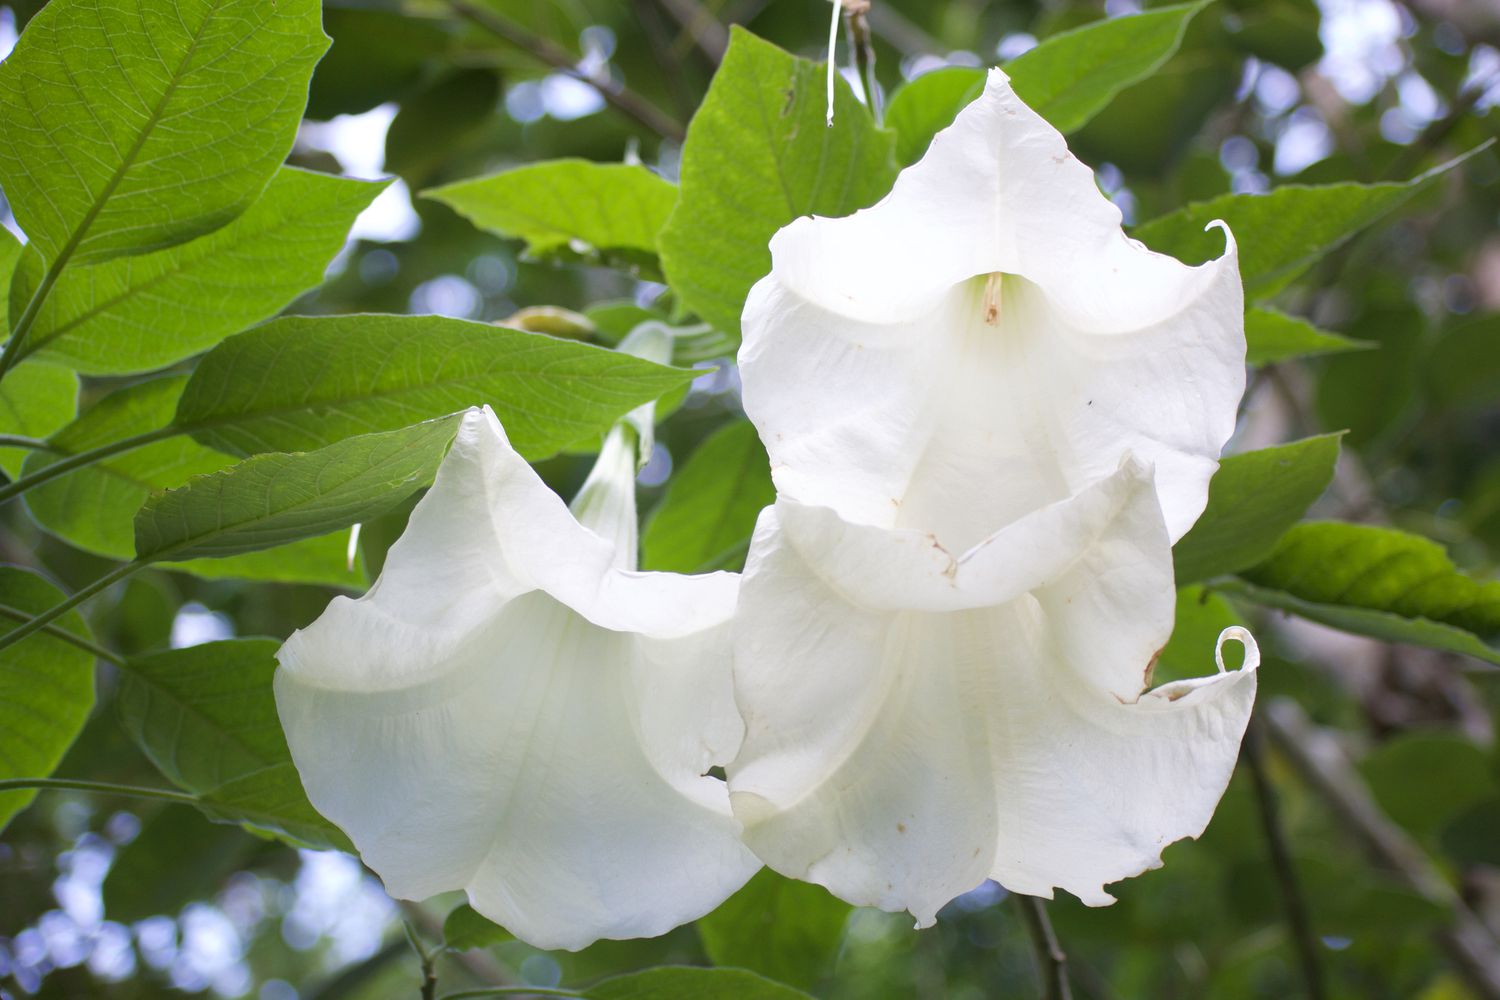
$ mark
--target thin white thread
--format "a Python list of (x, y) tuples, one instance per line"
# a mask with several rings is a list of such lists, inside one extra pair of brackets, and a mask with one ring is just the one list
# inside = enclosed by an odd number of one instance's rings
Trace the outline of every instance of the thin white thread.
[(842, 0), (832, 0), (832, 15), (829, 34), (827, 66), (827, 98), (826, 123), (828, 127), (833, 127), (834, 113), (837, 37), (840, 11), (842, 6)]

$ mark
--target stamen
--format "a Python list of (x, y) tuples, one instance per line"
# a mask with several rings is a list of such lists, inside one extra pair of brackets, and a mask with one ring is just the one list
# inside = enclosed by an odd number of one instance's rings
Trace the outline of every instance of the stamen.
[(1002, 273), (994, 272), (987, 277), (983, 298), (983, 317), (986, 324), (998, 327), (1001, 313), (1002, 301)]

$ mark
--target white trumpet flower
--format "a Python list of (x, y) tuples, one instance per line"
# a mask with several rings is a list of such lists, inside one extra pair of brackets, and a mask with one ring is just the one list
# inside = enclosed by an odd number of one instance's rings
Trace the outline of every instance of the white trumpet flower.
[(740, 358), (746, 409), (767, 447), (780, 499), (758, 522), (742, 586), (735, 641), (735, 694), (748, 729), (741, 753), (728, 770), (732, 804), (753, 850), (780, 873), (820, 883), (852, 903), (909, 911), (926, 926), (944, 903), (990, 876), (1014, 891), (1048, 897), (1059, 887), (1094, 905), (1111, 901), (1103, 886), (1159, 865), (1164, 845), (1202, 832), (1227, 784), (1253, 703), (1258, 658), (1247, 632), (1244, 669), (1148, 690), (1152, 663), (1172, 631), (1174, 588), (1170, 547), (1198, 518), (1244, 387), (1243, 301), (1232, 240), (1221, 258), (1196, 268), (1151, 252), (1123, 235), (1120, 216), (1058, 133), (1016, 98), (1003, 72), (992, 71), (986, 89), (876, 206), (844, 219), (799, 219), (772, 239), (773, 268), (748, 298)]
[(1146, 690), (1153, 661), (1172, 631), (1174, 592), (1166, 535), (1148, 469), (1129, 461), (1117, 474), (1012, 523), (959, 556), (928, 532), (852, 525), (833, 511), (783, 498), (761, 515), (742, 587), (736, 639), (736, 694), (748, 728), (743, 750), (729, 770), (731, 799), (748, 844), (768, 864), (785, 875), (822, 884), (850, 903), (911, 912), (924, 927), (950, 899), (992, 877), (1013, 891), (1050, 898), (1056, 886), (1095, 906), (1112, 901), (1102, 886), (1157, 866), (1165, 844), (1202, 833), (1229, 780), (1252, 705), (1258, 656), (1247, 632), (1227, 634), (1247, 645), (1242, 669)]
[(1220, 451), (1232, 432), (1244, 382), (1243, 296), (1232, 239), (1222, 257), (1195, 268), (1149, 250), (1123, 235), (1120, 211), (1100, 192), (1089, 169), (1070, 154), (1062, 136), (1015, 96), (1003, 71), (992, 70), (984, 93), (936, 136), (923, 159), (900, 175), (890, 195), (874, 206), (843, 219), (801, 218), (772, 238), (772, 271), (752, 289), (745, 308), (740, 358), (746, 411), (762, 435), (780, 491), (805, 503), (831, 507), (855, 523), (919, 527), (937, 532), (952, 551), (962, 551), (1000, 526), (1112, 473), (1126, 451), (1155, 468), (1158, 493), (1172, 541), (1182, 536), (1202, 511)]
[(724, 784), (706, 772), (733, 757), (744, 731), (732, 699), (727, 640), (738, 584), (733, 574), (694, 576), (636, 572), (635, 429), (627, 422), (615, 427), (571, 512), (512, 448), (492, 411), (467, 412), (450, 452), (371, 591), (357, 600), (337, 597), (315, 623), (293, 635), (281, 649), (274, 691), (292, 754), (313, 805), (344, 830), (393, 896), (416, 899), (463, 887), (475, 909), (536, 947), (578, 949), (598, 939), (653, 936), (707, 913), (746, 881), (760, 865), (738, 839)]

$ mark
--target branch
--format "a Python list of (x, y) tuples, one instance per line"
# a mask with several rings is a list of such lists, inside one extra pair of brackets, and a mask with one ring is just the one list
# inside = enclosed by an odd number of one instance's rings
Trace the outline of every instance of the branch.
[(1246, 733), (1243, 748), (1244, 758), (1249, 767), (1272, 865), (1279, 882), (1288, 924), (1310, 1000), (1325, 1000), (1327, 993), (1320, 962), (1319, 941), (1313, 930), (1279, 814), (1278, 802), (1269, 777), (1263, 727), (1258, 716), (1252, 715)]
[(1271, 738), (1305, 780), (1322, 797), (1336, 818), (1374, 860), (1386, 867), (1414, 892), (1452, 912), (1452, 922), (1432, 932), (1453, 963), (1456, 972), (1482, 1000), (1500, 1000), (1500, 942), (1459, 896), (1413, 840), (1381, 811), (1333, 734), (1314, 725), (1297, 704), (1281, 698), (1270, 703), (1264, 718)]
[(728, 46), (729, 32), (713, 13), (696, 0), (659, 0), (661, 6), (669, 12), (696, 46), (715, 66), (721, 61)]
[(0, 793), (29, 790), (59, 790), (82, 791), (191, 804), (199, 800), (196, 795), (167, 789), (122, 785), (110, 783), (68, 779), (42, 778), (18, 778), (0, 780)]
[(465, 0), (449, 0), (448, 5), (453, 12), (493, 35), (525, 51), (533, 57), (559, 71), (594, 88), (609, 105), (660, 136), (679, 142), (686, 137), (682, 126), (648, 101), (614, 81), (596, 77), (579, 71), (571, 54), (549, 39), (512, 22), (492, 10), (480, 8)]
[(1012, 893), (1013, 897), (1026, 925), (1031, 940), (1041, 982), (1043, 1000), (1072, 1000), (1067, 973), (1067, 956), (1062, 949), (1046, 913), (1043, 900), (1034, 896)]

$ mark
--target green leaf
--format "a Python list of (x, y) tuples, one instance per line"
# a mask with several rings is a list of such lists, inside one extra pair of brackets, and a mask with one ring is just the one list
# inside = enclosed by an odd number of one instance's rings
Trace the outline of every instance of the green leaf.
[(226, 340), (200, 361), (178, 406), (176, 425), (209, 447), (244, 455), (268, 451), (311, 450), (355, 434), (395, 429), (481, 404), (492, 406), (517, 450), (532, 461), (605, 431), (623, 414), (702, 373), (668, 368), (598, 347), (469, 321), (439, 317), (352, 315), (323, 317), (286, 317)]
[[(9, 287), (24, 248), (20, 241), (7, 229), (0, 227), (0, 288)], [(10, 326), (10, 318), (7, 307), (7, 297), (0, 295), (0, 329), (8, 331)]]
[(511, 933), (479, 914), (468, 903), (455, 907), (444, 920), (443, 929), (444, 944), (449, 948), (460, 951), (481, 948), (487, 948), (515, 940)]
[[(0, 382), (0, 432), (43, 440), (73, 419), (77, 409), (78, 378), (72, 371), (44, 363), (32, 362), (15, 367)], [(17, 448), (0, 448), (0, 470), (13, 479), (17, 478), (29, 451)]]
[(156, 915), (175, 916), (188, 903), (212, 897), (232, 873), (239, 869), (262, 844), (240, 830), (209, 822), (188, 805), (169, 805), (149, 816), (136, 838), (120, 849), (111, 863), (101, 888), (107, 918), (123, 923), (132, 923)]
[(1309, 522), (1294, 526), (1281, 540), (1266, 561), (1241, 574), (1241, 579), (1215, 584), (1215, 588), (1337, 628), (1391, 642), (1407, 643), (1463, 654), (1500, 665), (1500, 651), (1489, 644), (1500, 631), (1500, 581), (1478, 581), (1458, 571), (1441, 546), (1431, 540), (1389, 528), (1331, 522)]
[(1153, 74), (1177, 51), (1190, 20), (1206, 5), (1206, 1), (1159, 8), (1130, 16), (1107, 19), (1052, 36), (1004, 66), (1019, 97), (1063, 133), (1075, 132), (1106, 107), (1114, 96), (1131, 84)]
[(430, 484), (456, 430), (457, 418), (448, 416), (392, 431), (350, 437), (313, 452), (259, 454), (225, 470), (190, 480), (184, 487), (153, 495), (135, 516), (136, 557), (143, 561), (231, 556), (321, 535), (391, 510), (417, 490)]
[(1381, 744), (1359, 767), (1380, 807), (1395, 821), (1418, 835), (1432, 835), (1470, 808), (1500, 793), (1487, 753), (1462, 735), (1437, 732), (1408, 732)]
[(1273, 296), (1333, 249), (1399, 206), (1475, 153), (1477, 149), (1437, 167), (1408, 182), (1371, 184), (1344, 183), (1319, 186), (1285, 185), (1265, 194), (1228, 194), (1205, 202), (1195, 203), (1137, 227), (1131, 234), (1156, 250), (1196, 265), (1219, 255), (1224, 247), (1224, 235), (1216, 230), (1204, 231), (1210, 221), (1226, 221), (1240, 249), (1240, 269), (1248, 301)]
[(716, 965), (741, 967), (804, 989), (811, 989), (832, 971), (851, 907), (818, 885), (791, 880), (769, 869), (763, 869), (716, 911), (696, 922), (708, 956)]
[(1225, 458), (1211, 482), (1206, 510), (1190, 531), (1173, 548), (1177, 583), (1183, 584), (1244, 569), (1264, 559), (1289, 527), (1299, 520), (1330, 484), (1338, 457), (1340, 435), (1334, 433)]
[(811, 1000), (808, 994), (741, 969), (716, 969), (665, 966), (653, 968), (608, 979), (589, 987), (585, 995), (591, 1000)]
[[(50, 632), (38, 632), (0, 653), (0, 779), (49, 777), (85, 724), (94, 701), (94, 656)], [(46, 611), (64, 600), (63, 592), (33, 572), (18, 567), (0, 566), (0, 636), (11, 631), (23, 620)], [(35, 791), (0, 793), (0, 830), (33, 799)], [(86, 639), (90, 632), (76, 610), (59, 619), (54, 626)]]
[(770, 478), (769, 461), (752, 424), (739, 420), (716, 431), (697, 448), (672, 479), (663, 498), (650, 517), (642, 536), (643, 568), (690, 573), (739, 568), (760, 510), (775, 500), (775, 490)]
[(836, 79), (835, 126), (826, 126), (826, 84), (823, 66), (797, 58), (737, 27), (705, 98), (690, 124), (682, 154), (680, 198), (659, 238), (661, 261), (669, 283), (683, 304), (719, 330), (738, 335), (740, 313), (751, 285), (770, 270), (769, 240), (776, 231), (802, 215), (842, 216), (874, 203), (888, 191), (896, 174), (893, 134), (877, 128), (841, 78)]
[(1277, 363), (1295, 358), (1374, 349), (1378, 345), (1318, 329), (1307, 321), (1269, 308), (1252, 307), (1245, 312), (1245, 333), (1247, 344), (1247, 364), (1255, 367)]
[[(1177, 51), (1190, 20), (1206, 5), (1202, 2), (1155, 9), (1140, 14), (1097, 21), (1050, 37), (1003, 66), (1015, 90), (1026, 103), (1064, 134), (1078, 130), (1106, 107), (1118, 92), (1155, 72)], [(893, 96), (886, 114), (886, 124), (897, 131), (897, 158), (902, 165), (911, 165), (925, 153), (935, 133), (950, 125), (960, 111), (983, 91), (987, 71), (978, 68), (950, 67), (926, 73), (900, 88)]]
[(1432, 400), (1442, 406), (1488, 408), (1500, 394), (1500, 316), (1488, 315), (1459, 324), (1445, 330), (1425, 355), (1425, 385)]
[(318, 0), (173, 0), (54, 0), (31, 22), (0, 71), (0, 116), (7, 124), (0, 141), (0, 181), (20, 225), (49, 264), (67, 257), (78, 263), (161, 249), (217, 229), (238, 215), (260, 193), (291, 148), (306, 98), (311, 69), (326, 47)]
[[(192, 477), (215, 472), (235, 464), (236, 458), (209, 449), (180, 434), (116, 454), (34, 486), (23, 496), (32, 516), (42, 527), (80, 549), (114, 559), (129, 559), (135, 555), (134, 515), (155, 491), (180, 486)], [(58, 453), (35, 452), (24, 467), (28, 474), (37, 473), (64, 457), (158, 430), (169, 423), (188, 378), (180, 375), (133, 384), (106, 396), (49, 440)], [(299, 542), (264, 553), (257, 552), (221, 560), (204, 560), (164, 565), (206, 577), (256, 579), (357, 586), (366, 582), (363, 573), (347, 569), (345, 536), (330, 536)], [(33, 366), (27, 364), (9, 375), (3, 384), (8, 387), (16, 376)]]
[(959, 112), (983, 92), (987, 73), (982, 69), (966, 67), (944, 67), (923, 74), (900, 87), (891, 98), (885, 114), (885, 125), (897, 132), (896, 157), (901, 166), (908, 166), (919, 160), (926, 151), (936, 133), (952, 123)]
[[(92, 374), (119, 374), (157, 369), (209, 348), (227, 336), (277, 313), (301, 293), (319, 284), (330, 261), (342, 249), (352, 222), (384, 187), (383, 183), (368, 183), (283, 167), (266, 190), (240, 217), (210, 235), (158, 252), (65, 271), (41, 307), (20, 350)], [(22, 311), (43, 277), (44, 265), (38, 252), (26, 253), (11, 292), (13, 310)]]
[(319, 816), (305, 798), (280, 726), (272, 689), (277, 639), (232, 639), (131, 658), (121, 673), (117, 703), (122, 723), (147, 756), (173, 784), (201, 797), (200, 807), (215, 818), (242, 823), (305, 843), (345, 847), (343, 835)]
[(531, 256), (547, 256), (562, 251), (615, 266), (648, 263), (654, 273), (657, 238), (677, 200), (677, 188), (641, 165), (596, 163), (577, 159), (563, 159), (523, 166), (497, 174), (451, 184), (424, 192), (424, 196), (443, 202), (481, 228), (507, 237), (524, 239)]
[[(1182, 587), (1178, 589), (1173, 631), (1167, 643), (1159, 653), (1146, 679), (1148, 685), (1157, 686), (1174, 681), (1204, 676), (1216, 670), (1214, 655), (1218, 638), (1225, 627), (1244, 623), (1244, 619), (1221, 597), (1195, 585)], [(1228, 644), (1224, 650), (1227, 666), (1234, 668), (1237, 644)]]

